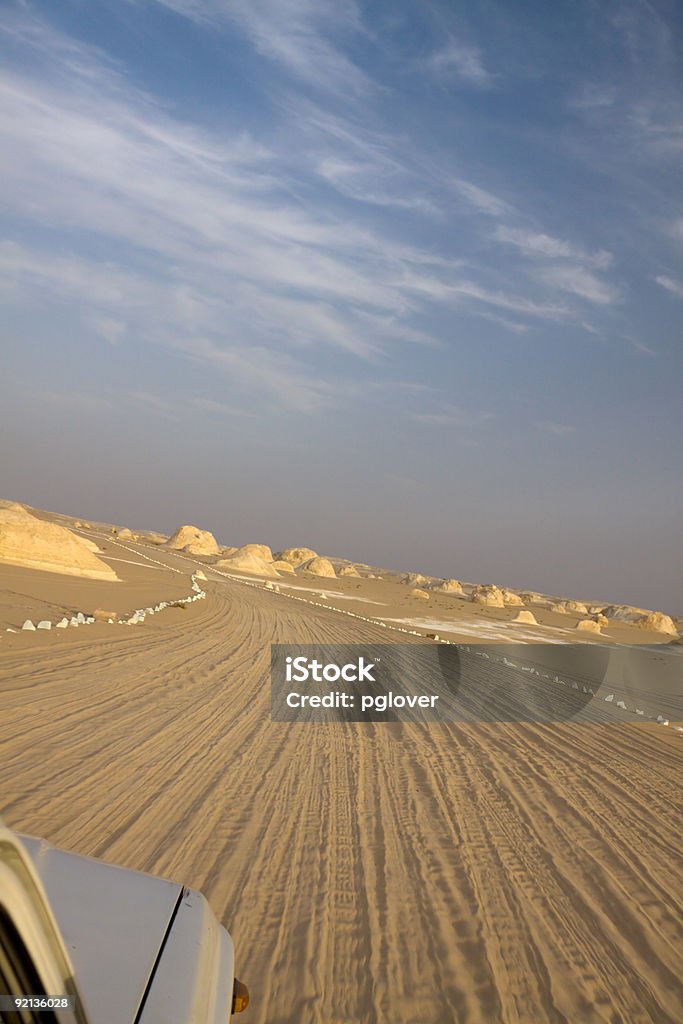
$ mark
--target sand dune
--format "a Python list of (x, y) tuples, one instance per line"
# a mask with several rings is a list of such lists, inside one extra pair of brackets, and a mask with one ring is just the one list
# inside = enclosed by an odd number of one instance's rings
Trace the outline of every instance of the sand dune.
[[(18, 635), (0, 647), (3, 729), (0, 754), (4, 777), (1, 812), (11, 825), (87, 854), (182, 880), (203, 890), (235, 938), (239, 970), (254, 994), (248, 1019), (263, 1024), (522, 1022), (681, 1022), (682, 1012), (680, 813), (677, 808), (682, 757), (680, 735), (655, 725), (560, 725), (416, 726), (389, 724), (288, 725), (270, 722), (268, 674), (270, 642), (387, 641), (387, 629), (218, 575), (204, 564), (208, 599), (129, 629), (101, 623), (63, 636)], [(150, 548), (182, 590), (199, 563), (182, 553)], [(512, 617), (514, 609), (478, 609), (467, 603), (471, 616)], [(159, 586), (165, 572), (149, 563), (148, 584)], [(351, 577), (334, 583), (349, 596), (360, 582)], [(144, 563), (142, 546), (118, 551)], [(370, 581), (367, 593), (381, 594), (383, 581)], [(142, 573), (141, 568), (121, 563), (121, 572)], [(441, 595), (444, 608), (453, 608), (453, 596)]]

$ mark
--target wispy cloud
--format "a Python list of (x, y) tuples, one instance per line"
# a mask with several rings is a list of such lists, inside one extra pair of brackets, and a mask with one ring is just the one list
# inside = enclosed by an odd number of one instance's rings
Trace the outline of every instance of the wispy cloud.
[(489, 87), (494, 81), (494, 76), (485, 68), (480, 49), (454, 39), (450, 39), (446, 44), (434, 52), (428, 59), (428, 66), (432, 71), (440, 76), (456, 76), (464, 82), (479, 87)]
[(546, 267), (538, 273), (546, 283), (585, 300), (601, 306), (607, 306), (612, 305), (620, 299), (620, 292), (618, 288), (602, 281), (594, 274), (580, 267), (568, 266)]
[(542, 421), (537, 421), (536, 426), (545, 433), (549, 433), (558, 436), (568, 436), (574, 433), (576, 429), (574, 426), (553, 421), (544, 420)]
[(497, 229), (494, 236), (496, 240), (515, 247), (528, 256), (543, 259), (551, 258), (575, 262), (600, 269), (607, 269), (613, 261), (612, 253), (602, 249), (596, 252), (591, 253), (564, 240), (542, 233), (500, 225)]
[(242, 0), (156, 0), (154, 1), (214, 30), (234, 25), (245, 34), (259, 54), (275, 62), (297, 78), (324, 92), (363, 95), (377, 91), (370, 77), (335, 44), (334, 37), (363, 32), (358, 5), (351, 0), (251, 0), (247, 3)]
[(512, 212), (509, 204), (489, 191), (469, 181), (453, 177), (450, 182), (452, 189), (461, 196), (474, 208), (479, 212), (495, 217), (499, 217)]
[(654, 279), (661, 287), (678, 298), (683, 298), (683, 283), (674, 279), (667, 275), (657, 275)]
[(409, 418), (415, 422), (426, 425), (444, 427), (449, 426), (464, 429), (471, 429), (478, 428), (496, 418), (494, 414), (488, 411), (476, 412), (471, 412), (451, 406), (440, 410), (431, 410), (427, 412), (412, 412)]

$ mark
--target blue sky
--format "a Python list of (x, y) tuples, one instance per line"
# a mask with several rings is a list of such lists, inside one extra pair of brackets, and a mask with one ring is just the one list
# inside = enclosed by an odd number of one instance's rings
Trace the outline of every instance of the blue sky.
[(171, 529), (184, 520), (213, 530), (225, 543), (299, 544), (395, 567), (661, 607), (681, 614), (681, 497), (683, 250), (682, 6), (672, 2), (355, 2), (351, 0), (55, 0), (4, 4), (1, 31), (3, 369), (0, 393), (3, 427), (3, 494), (37, 505), (134, 525)]

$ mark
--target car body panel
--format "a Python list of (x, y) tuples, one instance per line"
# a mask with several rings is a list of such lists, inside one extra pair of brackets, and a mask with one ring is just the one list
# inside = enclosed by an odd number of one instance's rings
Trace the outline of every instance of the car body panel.
[(132, 1024), (136, 1019), (175, 911), (184, 889), (178, 884), (60, 850), (41, 840), (19, 836), (43, 884), (74, 968), (89, 1024)]

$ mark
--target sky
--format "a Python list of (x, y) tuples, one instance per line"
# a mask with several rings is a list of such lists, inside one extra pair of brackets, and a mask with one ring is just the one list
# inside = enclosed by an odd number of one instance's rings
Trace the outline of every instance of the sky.
[(3, 1), (0, 33), (2, 369), (0, 373), (0, 495), (35, 506), (124, 525), (168, 531), (185, 522), (212, 530), (224, 544), (299, 545), (377, 565), (591, 599), (632, 603), (683, 615), (683, 181), (683, 6), (664, 0), (525, 0), (123, 0)]

